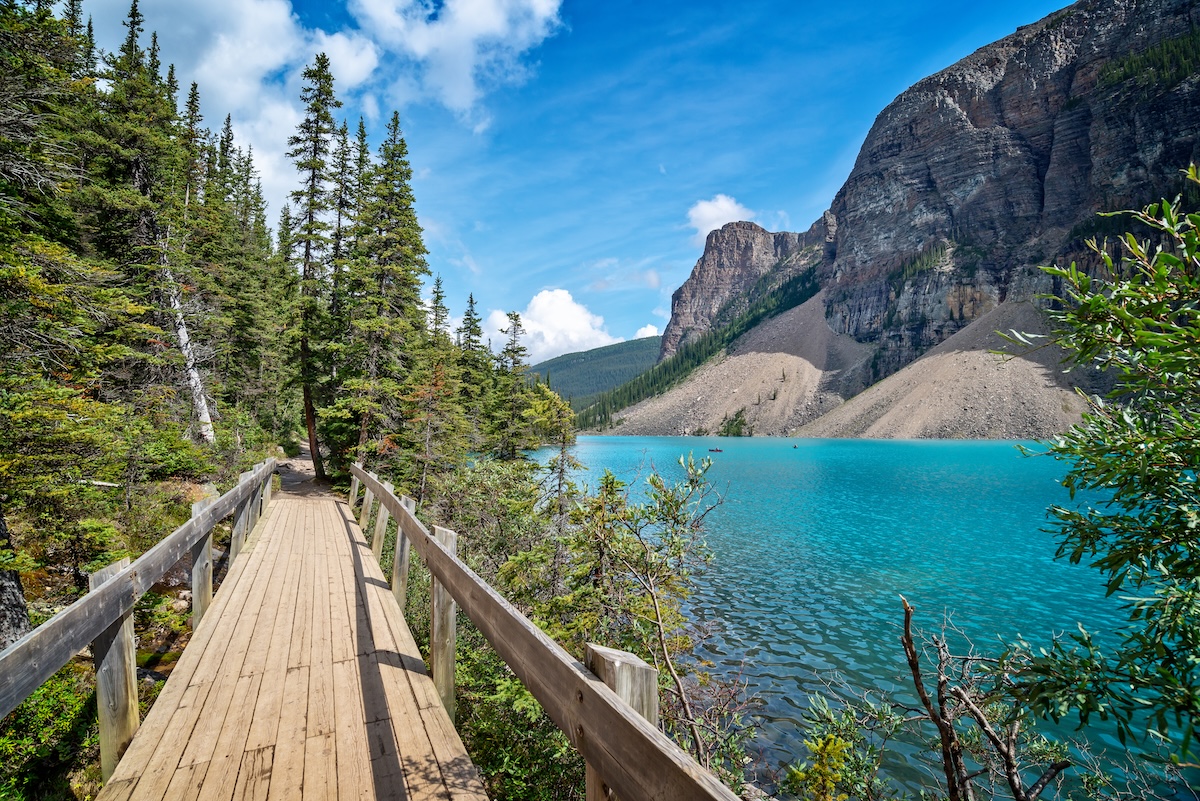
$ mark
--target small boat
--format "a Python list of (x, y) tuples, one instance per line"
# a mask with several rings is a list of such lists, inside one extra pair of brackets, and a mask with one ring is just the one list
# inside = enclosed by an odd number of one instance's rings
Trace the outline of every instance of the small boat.
[(710, 447), (709, 452), (714, 452), (719, 453), (723, 452), (723, 450), (719, 448), (711, 448)]

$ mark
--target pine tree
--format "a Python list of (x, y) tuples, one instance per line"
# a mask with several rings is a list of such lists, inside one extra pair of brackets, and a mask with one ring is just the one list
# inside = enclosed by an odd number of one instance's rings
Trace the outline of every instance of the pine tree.
[(489, 402), (488, 436), (490, 449), (498, 459), (509, 461), (519, 458), (521, 451), (533, 446), (535, 442), (532, 422), (529, 418), (530, 395), (526, 376), (527, 366), (527, 350), (521, 342), (521, 337), (524, 332), (518, 312), (508, 312), (509, 326), (501, 331), (507, 338), (505, 346), (499, 357), (494, 389)]
[(329, 256), (330, 300), (329, 329), (327, 333), (329, 356), (328, 365), (330, 386), (337, 387), (339, 371), (343, 360), (341, 345), (349, 334), (347, 284), (347, 267), (359, 203), (353, 155), (349, 139), (348, 126), (343, 122), (336, 131), (331, 162), (332, 195), (331, 200), (333, 222), (331, 231)]
[(347, 403), (359, 420), (357, 446), (361, 454), (371, 439), (398, 434), (404, 425), (402, 411), (395, 404), (403, 389), (407, 362), (423, 324), (419, 293), (421, 277), (428, 274), (421, 228), (417, 220), (410, 183), (412, 172), (397, 112), (393, 113), (379, 149), (377, 164), (371, 172), (357, 241), (358, 253), (353, 261), (352, 290), (356, 300), (351, 322), (350, 344), (356, 351), (356, 378), (346, 381)]
[(427, 318), (427, 328), (419, 339), (419, 346), (411, 355), (411, 368), (407, 383), (411, 388), (406, 397), (406, 419), (410, 433), (406, 440), (415, 455), (417, 474), (414, 478), (419, 503), (423, 503), (431, 488), (461, 464), (467, 452), (467, 421), (458, 398), (459, 368), (456, 350), (446, 330), (448, 315), (440, 275), (434, 282)]
[(334, 93), (333, 80), (328, 57), (321, 52), (303, 74), (306, 83), (300, 95), (305, 107), (305, 116), (297, 131), (288, 141), (288, 155), (294, 162), (302, 178), (302, 186), (290, 195), (296, 206), (295, 242), (299, 252), (301, 280), (299, 314), (299, 336), (297, 360), (309, 445), (317, 478), (326, 476), (317, 436), (317, 405), (323, 379), (319, 351), (327, 309), (327, 293), (324, 285), (325, 271), (323, 261), (329, 246), (329, 224), (325, 218), (331, 207), (329, 161), (335, 130), (333, 111), (341, 106)]
[(483, 341), (482, 318), (477, 314), (474, 296), (470, 293), (461, 324), (456, 330), (460, 376), (459, 397), (468, 421), (468, 438), (472, 451), (484, 448), (485, 434), (485, 405), (493, 383), (492, 357)]

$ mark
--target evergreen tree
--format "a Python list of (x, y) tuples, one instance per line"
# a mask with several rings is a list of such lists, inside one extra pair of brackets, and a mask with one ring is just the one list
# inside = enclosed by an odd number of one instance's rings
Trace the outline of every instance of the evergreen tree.
[(461, 466), (467, 451), (467, 422), (460, 403), (458, 390), (459, 370), (457, 355), (446, 329), (448, 314), (440, 277), (434, 283), (427, 321), (429, 327), (419, 339), (420, 346), (412, 353), (408, 384), (406, 419), (410, 434), (406, 439), (415, 453), (417, 474), (414, 478), (418, 502), (423, 503), (433, 484), (438, 484), (451, 472)]
[(396, 403), (403, 391), (410, 351), (418, 344), (414, 338), (424, 327), (419, 293), (421, 276), (428, 274), (421, 228), (417, 220), (410, 183), (412, 172), (397, 112), (393, 113), (378, 154), (378, 163), (370, 174), (370, 187), (362, 213), (351, 282), (356, 305), (351, 320), (350, 347), (355, 350), (356, 377), (346, 380), (343, 407), (359, 418), (357, 445), (360, 454), (372, 438), (393, 437), (403, 429), (403, 412)]
[(288, 141), (288, 155), (294, 162), (301, 176), (302, 186), (291, 195), (296, 211), (295, 241), (301, 268), (297, 365), (301, 387), (308, 441), (317, 477), (322, 479), (326, 475), (317, 437), (317, 405), (323, 381), (319, 350), (327, 311), (324, 258), (329, 246), (329, 224), (326, 218), (332, 203), (328, 186), (331, 178), (329, 160), (336, 129), (332, 111), (342, 105), (335, 95), (328, 57), (321, 52), (303, 74), (305, 84), (300, 97), (305, 106), (305, 115), (296, 132)]
[(471, 450), (483, 449), (485, 440), (486, 399), (490, 393), (493, 383), (492, 357), (483, 341), (482, 318), (477, 314), (474, 296), (470, 293), (461, 324), (456, 330), (456, 338), (458, 349), (460, 380), (459, 395), (468, 423), (468, 439)]
[(501, 331), (507, 338), (506, 344), (498, 359), (499, 364), (495, 379), (495, 387), (490, 400), (488, 433), (490, 450), (501, 460), (513, 460), (519, 458), (522, 451), (535, 445), (533, 426), (529, 416), (530, 396), (526, 375), (527, 367), (527, 350), (521, 342), (521, 337), (524, 332), (519, 315), (516, 311), (508, 313), (509, 326)]

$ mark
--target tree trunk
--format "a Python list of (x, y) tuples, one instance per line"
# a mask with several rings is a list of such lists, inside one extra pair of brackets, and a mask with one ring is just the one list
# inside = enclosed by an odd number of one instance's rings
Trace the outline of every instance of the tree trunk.
[(180, 289), (170, 268), (164, 266), (164, 276), (168, 289), (169, 300), (174, 318), (175, 327), (180, 349), (185, 361), (186, 374), (194, 408), (200, 428), (200, 437), (208, 444), (215, 444), (215, 433), (200, 372), (197, 366), (194, 349), (192, 345), (183, 311)]
[[(0, 652), (29, 632), (31, 628), (25, 599), (19, 573), (13, 570), (0, 570)], [(7, 526), (3, 506), (0, 504), (0, 549), (12, 550), (12, 542)]]
[[(168, 224), (164, 237), (160, 241), (160, 263), (167, 288), (168, 299), (172, 312), (179, 346), (185, 361), (185, 369), (194, 409), (200, 428), (200, 437), (208, 444), (215, 444), (215, 434), (201, 375), (199, 371), (184, 314), (180, 287), (172, 271), (168, 254), (171, 236), (171, 228)], [(190, 199), (190, 185), (184, 201), (185, 217)]]
[[(306, 426), (311, 456), (314, 466), (315, 478), (324, 479), (326, 475), (319, 449), (316, 428), (316, 414), (310, 385), (305, 381), (302, 385), (302, 394)], [(302, 363), (306, 361), (307, 349), (307, 340), (301, 343)]]

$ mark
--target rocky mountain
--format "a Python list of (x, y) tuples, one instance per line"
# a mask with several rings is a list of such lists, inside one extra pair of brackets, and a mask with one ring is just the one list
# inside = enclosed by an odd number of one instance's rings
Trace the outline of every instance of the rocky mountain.
[(778, 288), (783, 282), (807, 268), (822, 262), (832, 241), (831, 228), (822, 219), (803, 234), (785, 232), (771, 233), (752, 222), (733, 222), (709, 233), (704, 251), (689, 278), (672, 296), (672, 316), (662, 335), (661, 359), (674, 354), (686, 335), (699, 333), (729, 320), (742, 310), (753, 297)]
[(754, 328), (725, 353), (697, 370), (674, 390), (619, 412), (615, 433), (634, 435), (714, 434), (737, 416), (753, 435), (810, 437), (1047, 439), (1078, 421), (1085, 405), (1074, 388), (1094, 393), (1108, 389), (1103, 376), (1079, 367), (1064, 373), (1062, 351), (1050, 346), (1024, 353), (995, 332), (1017, 330), (1036, 334), (1048, 331), (1044, 314), (1029, 302), (1003, 302), (910, 364), (858, 394), (846, 390), (871, 363), (872, 346), (831, 330), (825, 320), (821, 295)]
[(671, 321), (663, 335), (663, 358), (689, 339), (715, 326), (798, 271), (814, 266), (823, 289), (824, 317), (831, 330), (872, 347), (865, 386), (900, 369), (1005, 301), (1026, 299), (1053, 288), (1037, 265), (1086, 259), (1085, 238), (1125, 229), (1123, 221), (1096, 217), (1097, 212), (1138, 206), (1181, 191), (1180, 169), (1200, 157), (1200, 4), (1193, 0), (1082, 0), (983, 49), (906, 90), (876, 118), (848, 179), (825, 214), (804, 234), (768, 232), (751, 223), (732, 223), (711, 234), (693, 273), (673, 296)]

